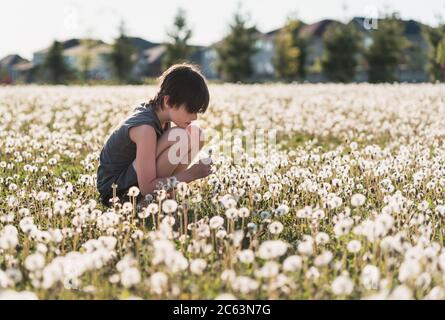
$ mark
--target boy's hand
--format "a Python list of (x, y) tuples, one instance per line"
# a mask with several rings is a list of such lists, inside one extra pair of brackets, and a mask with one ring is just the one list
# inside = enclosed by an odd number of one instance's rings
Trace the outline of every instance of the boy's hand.
[(200, 159), (197, 164), (192, 165), (189, 169), (191, 175), (194, 180), (197, 179), (203, 178), (207, 176), (212, 173), (211, 169), (212, 161), (209, 157), (204, 159)]

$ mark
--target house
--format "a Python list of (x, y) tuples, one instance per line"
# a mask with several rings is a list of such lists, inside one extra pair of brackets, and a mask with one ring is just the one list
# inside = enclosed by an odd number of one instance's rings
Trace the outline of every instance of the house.
[(257, 80), (269, 80), (273, 78), (275, 74), (274, 63), (275, 39), (281, 28), (280, 29), (276, 29), (266, 33), (259, 32), (257, 40), (255, 44), (257, 51), (252, 58), (252, 64), (254, 71), (254, 78)]
[(138, 58), (134, 66), (134, 72), (137, 76), (142, 77), (159, 77), (162, 67), (162, 58), (165, 53), (166, 48), (165, 45), (159, 44), (150, 48), (142, 51)]
[(210, 79), (215, 80), (220, 78), (220, 76), (217, 69), (217, 64), (218, 58), (217, 45), (221, 42), (219, 41), (218, 41), (205, 48), (202, 50), (202, 54), (201, 69), (204, 76), (208, 79)]
[[(309, 81), (321, 81), (323, 78), (320, 67), (324, 47), (323, 42), (323, 38), (325, 33), (330, 26), (339, 22), (327, 19), (311, 24), (307, 24), (303, 23), (299, 33), (299, 36), (307, 41), (307, 55), (305, 65), (307, 72), (307, 77)], [(254, 76), (255, 80), (264, 80), (273, 79), (275, 75), (274, 65), (275, 43), (277, 37), (282, 28), (280, 28), (264, 33), (259, 33), (257, 41), (255, 45), (258, 50), (258, 52), (253, 56), (252, 61), (254, 69)]]
[(217, 70), (217, 66), (216, 66), (218, 55), (217, 51), (214, 45), (212, 45), (203, 49), (202, 51), (201, 70), (203, 74), (207, 79), (211, 79), (214, 80), (219, 78), (219, 76)]
[[(253, 69), (253, 73), (252, 80), (259, 81), (271, 79), (274, 77), (274, 68), (273, 64), (274, 50), (274, 41), (276, 34), (280, 29), (276, 29), (267, 33), (257, 32), (257, 39), (255, 43), (256, 53), (252, 56), (251, 61)], [(201, 68), (204, 76), (208, 79), (219, 79), (217, 68), (218, 53), (216, 48), (221, 41), (216, 42), (209, 46), (202, 49), (201, 64)]]
[[(90, 59), (90, 61), (87, 74), (90, 79), (111, 79), (111, 72), (108, 63), (107, 57), (111, 51), (111, 46), (108, 44), (100, 40), (88, 39), (71, 39), (61, 42), (63, 50), (62, 54), (65, 62), (70, 69), (80, 73), (85, 68), (83, 65), (86, 58)], [(43, 65), (45, 58), (51, 47), (51, 46), (34, 53), (32, 62), (35, 67)]]
[[(88, 71), (88, 78), (98, 80), (110, 80), (113, 76), (113, 71), (110, 64), (109, 57), (112, 51), (112, 45), (106, 43), (100, 40), (89, 39), (70, 39), (65, 41), (61, 42), (63, 49), (63, 57), (68, 66), (73, 70), (80, 71), (84, 68), (82, 65), (85, 57), (88, 56), (92, 59)], [(128, 37), (129, 42), (135, 49), (135, 53), (133, 59), (137, 61), (142, 52), (146, 50), (154, 47), (158, 44), (143, 39), (139, 37)], [(46, 55), (50, 49), (50, 47), (34, 52), (33, 59), (33, 63), (36, 67), (44, 63)], [(139, 71), (136, 67), (131, 72), (134, 78), (138, 76)]]
[[(48, 52), (50, 48), (51, 47), (47, 47), (47, 48), (42, 49), (33, 53), (33, 57), (32, 61), (35, 66), (39, 66), (43, 64), (45, 60), (45, 57)], [(64, 41), (61, 42), (63, 49), (64, 50), (77, 46), (80, 44), (80, 40), (75, 38)]]
[(428, 53), (429, 47), (428, 42), (424, 35), (423, 31), (426, 26), (419, 22), (412, 20), (403, 21), (404, 25), (404, 35), (408, 42), (405, 52), (407, 58), (405, 63), (399, 66), (399, 80), (403, 82), (425, 82), (430, 79), (426, 70), (426, 66), (428, 62)]
[(129, 37), (130, 43), (136, 50), (135, 56), (133, 58), (135, 63), (134, 64), (131, 73), (131, 78), (136, 79), (141, 79), (146, 74), (151, 72), (146, 70), (147, 66), (144, 62), (143, 56), (145, 55), (147, 50), (152, 50), (153, 48), (152, 54), (156, 54), (156, 52), (160, 50), (160, 43), (151, 42), (141, 38), (137, 37)]
[(325, 77), (322, 72), (321, 65), (324, 53), (324, 37), (329, 28), (336, 25), (340, 24), (340, 22), (333, 20), (329, 19), (325, 19), (315, 23), (305, 25), (300, 29), (299, 36), (300, 37), (306, 40), (307, 45), (306, 50), (306, 59), (305, 66), (307, 75), (306, 76), (306, 80), (310, 82), (316, 82), (325, 81)]
[[(426, 26), (421, 23), (414, 20), (402, 20), (404, 31), (403, 30), (404, 36), (407, 41), (407, 47), (405, 51), (406, 58), (404, 62), (399, 65), (397, 72), (398, 79), (402, 82), (423, 82), (428, 81), (428, 75), (426, 69), (428, 58), (428, 43), (423, 34), (423, 30)], [(368, 50), (372, 43), (372, 32), (378, 28), (378, 25), (381, 19), (376, 19), (375, 24), (371, 29), (367, 20), (365, 17), (354, 17), (351, 21), (357, 28), (362, 35), (363, 43), (363, 47)], [(362, 62), (356, 76), (356, 81), (367, 81), (367, 68), (366, 61), (362, 58)]]
[(31, 83), (35, 81), (36, 72), (37, 68), (36, 67), (33, 63), (29, 61), (25, 61), (17, 64), (13, 66), (12, 71), (13, 79), (13, 83)]
[(146, 40), (139, 37), (130, 37), (126, 38), (128, 39), (130, 43), (136, 50), (138, 52), (145, 51), (143, 50), (149, 49), (158, 45), (159, 45), (159, 43), (151, 42)]
[[(140, 54), (138, 59), (134, 67), (134, 72), (139, 78), (148, 77), (157, 77), (161, 75), (163, 67), (162, 63), (164, 56), (166, 52), (166, 44), (159, 44), (157, 45), (145, 50)], [(205, 76), (205, 73), (202, 69), (205, 62), (206, 56), (206, 47), (192, 45), (191, 47), (192, 53), (190, 57), (189, 62), (199, 65)]]
[(10, 84), (16, 82), (18, 78), (18, 74), (16, 70), (15, 71), (15, 67), (21, 64), (29, 63), (29, 61), (16, 54), (12, 54), (5, 57), (0, 60), (0, 83)]
[[(91, 42), (83, 41), (78, 45), (64, 50), (63, 53), (64, 59), (68, 66), (72, 70), (76, 70), (80, 72), (86, 68), (87, 75), (88, 79), (102, 80), (111, 79), (112, 77), (112, 73), (109, 64), (108, 58), (112, 50), (111, 45), (99, 40), (94, 40), (90, 39)], [(89, 62), (89, 66), (85, 66), (85, 62), (88, 58)]]

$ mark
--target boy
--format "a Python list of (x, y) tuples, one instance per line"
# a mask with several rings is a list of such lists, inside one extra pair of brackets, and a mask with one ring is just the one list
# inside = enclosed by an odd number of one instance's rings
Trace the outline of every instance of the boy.
[[(164, 72), (159, 79), (160, 83), (157, 94), (147, 103), (143, 103), (134, 109), (134, 113), (129, 117), (110, 135), (103, 148), (100, 155), (100, 163), (97, 173), (97, 187), (99, 191), (101, 203), (110, 207), (110, 200), (113, 196), (112, 184), (117, 184), (116, 195), (125, 202), (129, 187), (136, 186), (140, 189), (139, 200), (156, 189), (158, 183), (165, 183), (170, 177), (174, 177), (181, 182), (188, 182), (205, 177), (211, 173), (211, 166), (208, 159), (203, 159), (189, 168), (189, 164), (203, 146), (203, 139), (201, 130), (190, 123), (197, 119), (197, 114), (206, 112), (209, 102), (209, 92), (204, 78), (195, 66), (188, 64), (175, 64)], [(176, 127), (170, 127), (170, 122), (176, 123)]]

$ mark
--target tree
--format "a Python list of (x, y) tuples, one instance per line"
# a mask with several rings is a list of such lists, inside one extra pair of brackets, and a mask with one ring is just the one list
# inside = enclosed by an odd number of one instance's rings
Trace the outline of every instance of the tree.
[(192, 54), (192, 48), (187, 44), (192, 35), (192, 32), (190, 28), (188, 28), (186, 18), (186, 12), (181, 8), (179, 8), (175, 17), (173, 26), (172, 30), (167, 33), (170, 38), (170, 42), (166, 44), (166, 50), (165, 55), (163, 59), (163, 70), (168, 69), (172, 65), (178, 63), (185, 62), (190, 59), (190, 55)]
[(304, 79), (306, 75), (305, 65), (307, 53), (307, 45), (306, 40), (300, 37), (299, 35), (302, 25), (301, 21), (295, 18), (290, 17), (284, 27), (279, 32), (275, 41), (275, 47), (274, 66), (277, 77), (281, 78), (288, 81), (292, 81), (296, 78)]
[(112, 51), (110, 55), (110, 59), (115, 76), (119, 81), (123, 82), (127, 82), (131, 77), (131, 71), (133, 67), (134, 63), (133, 55), (137, 51), (130, 41), (130, 40), (126, 35), (124, 22), (121, 22), (119, 29), (119, 36), (115, 41), (112, 47)]
[(445, 77), (445, 36), (444, 36), (437, 46), (436, 55), (436, 59), (435, 61), (439, 67), (440, 73), (440, 77), (437, 77), (442, 81), (444, 81)]
[(89, 38), (85, 39), (81, 40), (82, 51), (80, 55), (79, 62), (80, 71), (82, 80), (85, 81), (89, 80), (89, 75), (91, 67), (93, 63), (93, 56), (92, 51), (96, 43), (95, 41)]
[(429, 47), (429, 57), (428, 70), (433, 81), (438, 81), (445, 82), (445, 76), (444, 67), (441, 63), (443, 58), (444, 43), (445, 35), (445, 25), (442, 21), (437, 27), (428, 27), (425, 32), (426, 38), (428, 39)]
[(230, 32), (216, 47), (218, 55), (217, 70), (224, 80), (231, 82), (244, 81), (248, 80), (253, 74), (254, 71), (251, 60), (253, 55), (257, 52), (257, 48), (255, 46), (257, 39), (258, 32), (255, 26), (247, 26), (248, 19), (240, 13), (239, 9), (235, 12), (233, 21), (230, 27)]
[(49, 76), (49, 81), (54, 84), (63, 83), (71, 77), (71, 71), (65, 61), (63, 55), (63, 44), (57, 41), (54, 41), (48, 52), (45, 57), (43, 65), (43, 72)]
[(324, 35), (324, 42), (325, 54), (322, 61), (322, 70), (330, 81), (339, 82), (349, 82), (353, 80), (355, 75), (357, 64), (358, 66), (358, 56), (361, 50), (361, 38), (356, 28), (351, 24), (347, 25), (341, 24), (334, 24), (336, 25), (331, 25)]
[(8, 72), (7, 69), (0, 65), (0, 84), (10, 84), (11, 82), (11, 80)]
[(396, 73), (398, 66), (404, 59), (404, 52), (406, 45), (406, 40), (404, 37), (404, 25), (395, 13), (379, 22), (378, 29), (372, 31), (372, 43), (366, 56), (368, 61), (369, 67), (368, 73), (369, 81), (374, 83), (379, 82), (391, 82), (397, 80)]

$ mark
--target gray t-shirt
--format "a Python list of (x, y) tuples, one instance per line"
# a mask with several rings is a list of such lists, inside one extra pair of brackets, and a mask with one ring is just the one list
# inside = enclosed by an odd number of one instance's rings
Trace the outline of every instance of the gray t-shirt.
[(148, 104), (142, 103), (134, 109), (134, 113), (123, 121), (121, 125), (109, 136), (100, 154), (100, 163), (97, 172), (97, 188), (100, 194), (101, 202), (108, 206), (109, 200), (112, 196), (112, 186), (113, 182), (117, 184), (117, 196), (121, 198), (131, 186), (138, 186), (136, 173), (132, 164), (136, 157), (136, 144), (129, 138), (129, 129), (144, 124), (152, 126), (155, 130), (158, 140), (165, 130), (161, 126), (160, 121), (152, 107)]

